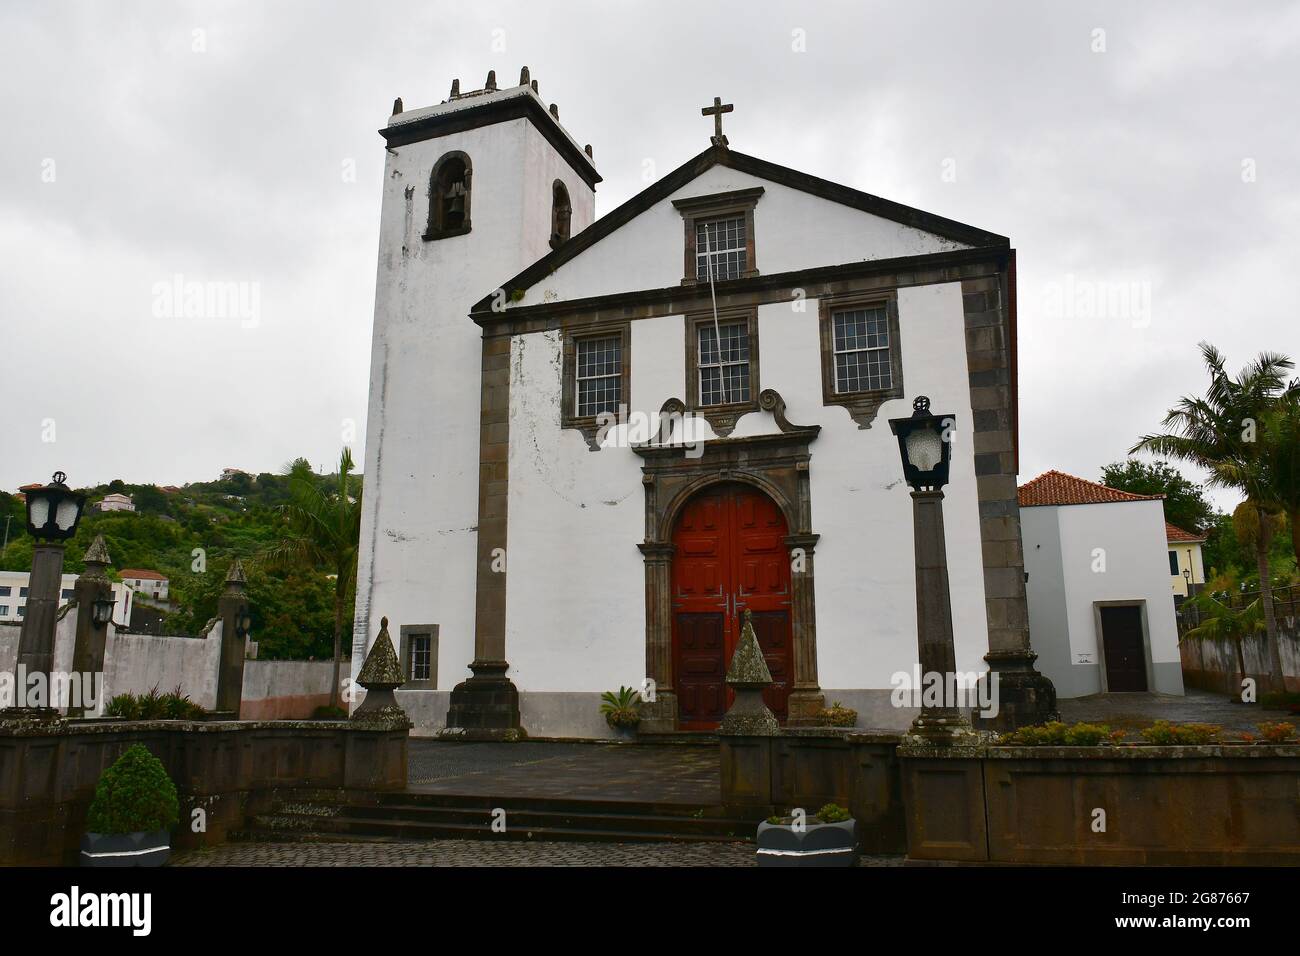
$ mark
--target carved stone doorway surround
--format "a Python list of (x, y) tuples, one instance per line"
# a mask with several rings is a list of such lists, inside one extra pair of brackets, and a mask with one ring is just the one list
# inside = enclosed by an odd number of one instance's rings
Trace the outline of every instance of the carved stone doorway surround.
[[(776, 391), (768, 388), (759, 395), (759, 407), (772, 413), (780, 430), (776, 433), (744, 437), (729, 437), (703, 442), (703, 453), (691, 458), (689, 444), (665, 442), (667, 432), (662, 417), (659, 434), (650, 442), (633, 448), (644, 461), (642, 482), (645, 494), (645, 541), (638, 546), (644, 555), (646, 598), (646, 676), (655, 682), (656, 701), (642, 704), (641, 731), (654, 734), (677, 730), (677, 705), (672, 668), (672, 600), (673, 528), (684, 505), (696, 492), (719, 482), (742, 482), (764, 491), (781, 509), (792, 532), (784, 539), (792, 559), (791, 600), (794, 655), (794, 685), (789, 700), (789, 725), (809, 725), (826, 703), (817, 676), (814, 586), (814, 551), (819, 535), (812, 532), (809, 471), (810, 445), (820, 432), (820, 426), (798, 426), (787, 421), (784, 402)], [(661, 415), (681, 415), (686, 406), (678, 399), (665, 403)]]

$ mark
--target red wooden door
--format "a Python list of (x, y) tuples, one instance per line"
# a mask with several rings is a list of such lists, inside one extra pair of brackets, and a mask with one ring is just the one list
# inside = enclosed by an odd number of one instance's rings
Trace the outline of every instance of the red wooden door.
[(743, 484), (723, 484), (706, 489), (686, 505), (674, 531), (673, 600), (674, 685), (678, 694), (679, 724), (683, 729), (710, 729), (717, 726), (731, 700), (724, 677), (740, 635), (743, 611), (751, 610), (753, 625), (775, 683), (764, 697), (780, 721), (786, 719), (788, 697), (793, 681), (790, 606), (790, 560), (784, 541), (788, 529), (782, 512), (768, 496)]

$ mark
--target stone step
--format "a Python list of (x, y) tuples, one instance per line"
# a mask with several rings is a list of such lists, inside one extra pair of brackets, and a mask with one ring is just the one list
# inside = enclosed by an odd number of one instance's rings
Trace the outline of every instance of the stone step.
[(595, 816), (526, 821), (506, 816), (507, 828), (504, 833), (493, 833), (487, 821), (474, 822), (428, 817), (419, 820), (397, 817), (271, 813), (253, 817), (249, 828), (240, 834), (245, 838), (263, 840), (318, 840), (327, 839), (412, 841), (442, 839), (634, 842), (752, 842), (752, 827), (734, 832), (685, 832), (677, 827), (683, 822), (680, 818), (650, 818), (630, 816), (617, 820)]
[[(541, 829), (573, 827), (592, 830), (663, 832), (679, 834), (722, 835), (747, 839), (754, 833), (756, 825), (750, 821), (714, 816), (689, 816), (617, 811), (611, 812), (607, 807), (564, 810), (545, 810), (502, 807), (508, 826)], [(337, 817), (376, 819), (422, 823), (452, 823), (489, 827), (493, 809), (485, 804), (460, 807), (398, 805), (340, 807)]]

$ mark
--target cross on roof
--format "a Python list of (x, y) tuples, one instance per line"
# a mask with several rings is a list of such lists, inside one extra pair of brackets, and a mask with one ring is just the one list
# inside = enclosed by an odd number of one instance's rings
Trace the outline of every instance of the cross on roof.
[(715, 122), (715, 133), (710, 141), (716, 146), (726, 146), (728, 141), (722, 130), (722, 114), (734, 111), (734, 104), (723, 104), (720, 97), (715, 97), (713, 106), (702, 108), (701, 113), (706, 116), (713, 115)]

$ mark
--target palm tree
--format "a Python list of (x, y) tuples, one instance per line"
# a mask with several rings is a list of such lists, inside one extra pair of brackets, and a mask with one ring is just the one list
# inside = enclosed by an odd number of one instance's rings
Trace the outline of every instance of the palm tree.
[(351, 475), (354, 465), (350, 450), (345, 447), (340, 456), (337, 474), (332, 487), (324, 486), (306, 460), (300, 458), (284, 469), (289, 481), (290, 502), (280, 506), (288, 532), (282, 539), (262, 552), (262, 558), (269, 566), (326, 569), (334, 576), (334, 624), (332, 705), (338, 708), (340, 689), (340, 658), (345, 609), (355, 587), (361, 515), (360, 491), (353, 497)]
[[(1262, 352), (1234, 378), (1225, 371), (1225, 358), (1214, 346), (1203, 342), (1199, 347), (1211, 382), (1203, 397), (1183, 397), (1163, 420), (1164, 433), (1143, 436), (1129, 452), (1145, 451), (1166, 458), (1176, 458), (1200, 466), (1209, 473), (1208, 484), (1240, 491), (1264, 528), (1270, 514), (1277, 510), (1272, 474), (1261, 425), (1276, 408), (1287, 384), (1285, 376), (1295, 365), (1286, 355)], [(1270, 653), (1270, 681), (1279, 689), (1284, 689), (1278, 632), (1273, 602), (1267, 536), (1260, 533), (1254, 542), (1260, 582), (1260, 597)]]

